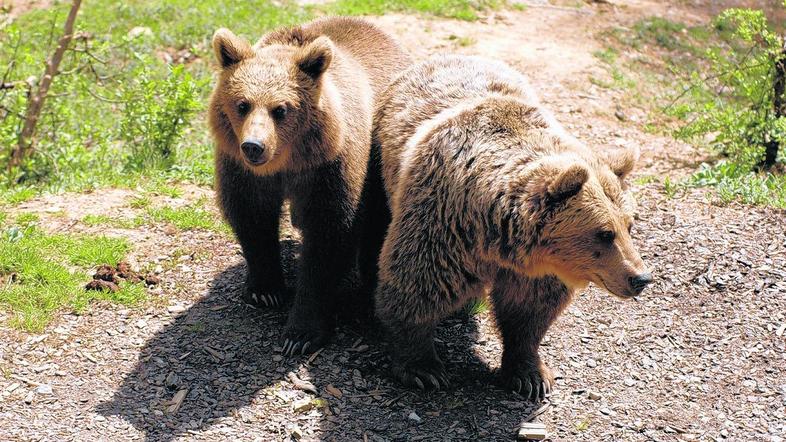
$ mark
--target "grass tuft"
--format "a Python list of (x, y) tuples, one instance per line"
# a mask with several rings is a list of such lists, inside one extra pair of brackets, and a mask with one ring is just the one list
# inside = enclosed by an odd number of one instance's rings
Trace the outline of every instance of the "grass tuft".
[(101, 264), (116, 265), (130, 249), (129, 243), (123, 239), (55, 234), (47, 234), (32, 226), (24, 227), (15, 225), (0, 231), (0, 304), (11, 312), (10, 326), (36, 332), (44, 329), (56, 311), (63, 309), (81, 313), (92, 300), (98, 299), (133, 305), (145, 299), (144, 287), (139, 285), (123, 284), (117, 293), (85, 291), (83, 287), (90, 280), (89, 270)]

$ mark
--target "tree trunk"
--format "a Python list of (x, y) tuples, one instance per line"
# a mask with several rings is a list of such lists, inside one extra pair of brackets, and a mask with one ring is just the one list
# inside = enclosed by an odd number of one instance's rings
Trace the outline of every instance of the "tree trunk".
[[(786, 116), (786, 98), (784, 95), (786, 92), (786, 36), (781, 37), (782, 49), (775, 60), (774, 67), (775, 70), (773, 84), (773, 107), (775, 118)], [(765, 146), (765, 157), (763, 163), (764, 168), (770, 168), (775, 164), (780, 145), (779, 140), (769, 140)]]
[(74, 34), (73, 29), (76, 17), (81, 4), (81, 0), (74, 0), (65, 23), (63, 35), (58, 41), (58, 45), (51, 57), (46, 64), (44, 75), (40, 80), (37, 91), (31, 97), (26, 110), (24, 124), (19, 136), (17, 145), (12, 151), (8, 166), (9, 170), (20, 165), (24, 159), (33, 151), (33, 140), (40, 114), (47, 96), (50, 87), (54, 78), (58, 72), (59, 66), (65, 53), (69, 46)]

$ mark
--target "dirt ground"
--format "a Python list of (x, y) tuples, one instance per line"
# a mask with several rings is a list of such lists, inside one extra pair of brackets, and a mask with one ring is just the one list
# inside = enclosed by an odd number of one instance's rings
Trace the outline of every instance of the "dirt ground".
[[(501, 346), (489, 314), (451, 319), (438, 330), (438, 345), (453, 384), (450, 390), (425, 393), (403, 389), (389, 379), (385, 343), (344, 327), (328, 347), (313, 355), (283, 359), (278, 344), (286, 314), (251, 309), (239, 302), (245, 271), (238, 245), (216, 232), (175, 232), (162, 226), (131, 231), (116, 229), (111, 234), (130, 236), (135, 244), (131, 264), (160, 263), (161, 284), (150, 291), (154, 301), (141, 310), (95, 303), (84, 316), (66, 314), (38, 336), (0, 327), (0, 362), (6, 373), (0, 379), (0, 440), (300, 440), (352, 441), (513, 440), (520, 421), (537, 406), (493, 385), (493, 371), (499, 364)], [(613, 441), (730, 440), (782, 441), (786, 434), (786, 213), (769, 209), (710, 205), (707, 192), (696, 190), (668, 199), (658, 182), (634, 186), (640, 208), (634, 237), (656, 276), (656, 283), (637, 301), (622, 302), (592, 287), (580, 296), (549, 332), (540, 353), (558, 375), (557, 386), (542, 417), (552, 440)], [(496, 13), (476, 23), (394, 16), (372, 19), (393, 32), (418, 56), (450, 51), (503, 58), (529, 75), (545, 102), (577, 137), (597, 146), (639, 145), (644, 157), (636, 176), (679, 176), (695, 169), (703, 154), (672, 139), (643, 132), (629, 119), (624, 123), (614, 116), (620, 93), (591, 85), (587, 78), (604, 70), (591, 53), (600, 48), (593, 35), (611, 25), (628, 26), (639, 17), (658, 15), (703, 20), (696, 2), (633, 1), (579, 8), (540, 6)], [(22, 208), (40, 212), (52, 230), (92, 231), (76, 221), (92, 208), (61, 195), (32, 201)], [(133, 210), (123, 204), (134, 192), (110, 191), (102, 211), (119, 215)], [(297, 253), (296, 235), (286, 231), (284, 259), (290, 268)], [(295, 387), (298, 378), (313, 383), (312, 393)], [(55, 204), (66, 213), (48, 219), (46, 210)], [(628, 117), (644, 117), (645, 109), (626, 108)], [(451, 36), (469, 37), (476, 43), (462, 46)], [(192, 188), (183, 198), (196, 198), (206, 191)]]

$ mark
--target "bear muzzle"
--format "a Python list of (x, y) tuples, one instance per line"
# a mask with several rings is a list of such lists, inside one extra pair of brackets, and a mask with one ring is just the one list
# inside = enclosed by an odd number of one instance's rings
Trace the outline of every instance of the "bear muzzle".
[(628, 278), (628, 282), (631, 288), (636, 295), (638, 295), (653, 281), (653, 277), (651, 273), (647, 272), (634, 276)]
[(270, 152), (261, 141), (254, 139), (245, 139), (241, 145), (241, 150), (247, 162), (254, 166), (264, 165), (270, 158)]

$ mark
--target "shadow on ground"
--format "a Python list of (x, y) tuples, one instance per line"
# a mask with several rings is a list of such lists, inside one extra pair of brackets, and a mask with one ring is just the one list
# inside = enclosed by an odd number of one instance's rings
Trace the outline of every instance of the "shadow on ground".
[[(517, 396), (494, 387), (489, 369), (472, 350), (479, 333), (475, 319), (456, 318), (446, 321), (438, 331), (438, 349), (448, 365), (452, 385), (449, 391), (421, 392), (399, 388), (387, 377), (389, 360), (378, 332), (371, 332), (355, 347), (361, 332), (342, 326), (333, 341), (309, 364), (308, 357), (282, 358), (278, 347), (280, 334), (286, 319), (285, 313), (253, 310), (241, 304), (239, 300), (245, 277), (245, 266), (238, 265), (221, 272), (213, 281), (208, 295), (172, 321), (146, 343), (132, 372), (126, 375), (112, 399), (98, 406), (97, 412), (105, 416), (118, 416), (145, 434), (147, 440), (166, 441), (183, 435), (233, 438), (241, 433), (260, 440), (288, 440), (296, 425), (308, 439), (332, 441), (369, 440), (511, 440), (518, 423), (531, 405)], [(291, 371), (311, 380), (325, 401), (318, 401), (315, 409), (301, 413), (293, 410), (294, 402), (309, 395), (294, 389), (286, 378)], [(184, 389), (187, 393), (176, 413), (170, 410), (172, 398)], [(325, 389), (330, 384), (343, 392), (340, 399), (329, 395)]]

